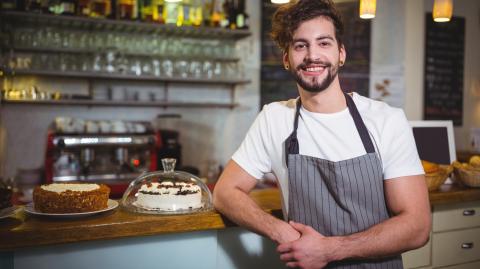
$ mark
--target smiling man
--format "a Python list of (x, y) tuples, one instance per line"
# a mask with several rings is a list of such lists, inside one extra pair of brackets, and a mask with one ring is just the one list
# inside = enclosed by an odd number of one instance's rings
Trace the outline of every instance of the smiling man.
[[(277, 242), (280, 258), (289, 267), (314, 268), (402, 268), (401, 253), (424, 245), (428, 240), (431, 222), (427, 189), (411, 129), (402, 110), (341, 89), (337, 73), (346, 60), (346, 51), (342, 42), (343, 24), (332, 2), (325, 0), (301, 0), (280, 7), (274, 15), (272, 23), (272, 36), (283, 51), (283, 64), (297, 82), (298, 98), (282, 102), (275, 102), (265, 106), (249, 130), (245, 139), (226, 167), (217, 184), (214, 193), (214, 204), (218, 210), (234, 221)], [(285, 220), (277, 219), (261, 210), (247, 195), (267, 172), (276, 176), (282, 195), (282, 202)]]

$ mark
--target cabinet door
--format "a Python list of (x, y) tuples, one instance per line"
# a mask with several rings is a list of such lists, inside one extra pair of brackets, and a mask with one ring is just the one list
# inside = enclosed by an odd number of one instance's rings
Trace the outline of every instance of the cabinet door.
[(433, 232), (445, 231), (450, 230), (476, 227), (480, 227), (480, 201), (465, 203), (460, 204), (444, 205), (435, 206), (433, 214)]
[(427, 266), (431, 264), (431, 239), (426, 245), (421, 248), (409, 251), (402, 254), (402, 256), (404, 268), (417, 268), (423, 266)]
[(450, 266), (446, 267), (441, 267), (444, 269), (479, 269), (480, 267), (480, 261), (478, 262), (476, 262), (464, 264)]
[(474, 229), (470, 229), (440, 233), (434, 233), (432, 240), (432, 261), (434, 267), (441, 266), (445, 266), (470, 262), (480, 260), (480, 228), (476, 228)]

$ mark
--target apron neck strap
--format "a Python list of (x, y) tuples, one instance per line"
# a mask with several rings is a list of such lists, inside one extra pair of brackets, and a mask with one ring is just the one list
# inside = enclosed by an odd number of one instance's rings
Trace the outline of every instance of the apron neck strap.
[(347, 93), (344, 93), (346, 100), (347, 106), (351, 115), (353, 119), (357, 130), (361, 138), (363, 144), (367, 153), (374, 153), (375, 149), (367, 129), (362, 119), (354, 102), (352, 97)]
[[(346, 100), (347, 106), (351, 115), (353, 119), (357, 130), (367, 153), (374, 153), (375, 149), (367, 129), (362, 119), (354, 102), (352, 97), (348, 94), (344, 93)], [(288, 166), (288, 154), (299, 154), (299, 145), (297, 137), (297, 133), (299, 117), (301, 117), (300, 112), (301, 104), (301, 100), (299, 97), (296, 104), (296, 109), (294, 121), (294, 128), (292, 132), (285, 142), (285, 154), (287, 166)]]

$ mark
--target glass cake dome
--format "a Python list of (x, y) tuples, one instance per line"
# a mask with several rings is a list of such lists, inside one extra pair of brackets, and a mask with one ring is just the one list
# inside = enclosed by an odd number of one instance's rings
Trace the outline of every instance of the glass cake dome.
[(212, 201), (212, 195), (206, 184), (202, 182), (199, 178), (189, 173), (175, 170), (176, 159), (168, 158), (162, 160), (164, 171), (159, 171), (144, 173), (130, 183), (122, 198), (121, 203), (125, 209), (132, 212), (152, 214), (186, 214), (198, 212), (208, 211), (213, 208)]

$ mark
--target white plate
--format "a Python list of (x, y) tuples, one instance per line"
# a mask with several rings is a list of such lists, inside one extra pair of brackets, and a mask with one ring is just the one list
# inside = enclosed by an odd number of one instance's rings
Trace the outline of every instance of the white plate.
[(33, 215), (43, 216), (58, 217), (84, 217), (93, 215), (112, 210), (118, 207), (118, 202), (114, 200), (109, 199), (107, 204), (107, 208), (102, 210), (86, 212), (76, 213), (46, 213), (40, 212), (35, 210), (33, 203), (26, 205), (24, 210), (28, 213), (32, 214)]
[(20, 207), (16, 206), (12, 206), (12, 207), (5, 208), (1, 210), (0, 211), (0, 219), (6, 218), (14, 215)]

